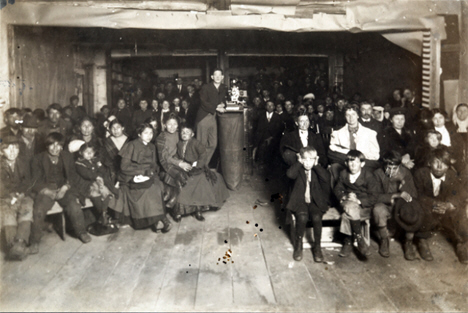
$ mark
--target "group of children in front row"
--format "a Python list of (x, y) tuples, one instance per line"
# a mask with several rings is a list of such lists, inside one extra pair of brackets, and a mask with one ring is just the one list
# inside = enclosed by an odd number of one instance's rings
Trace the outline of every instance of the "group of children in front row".
[(383, 167), (373, 171), (366, 167), (364, 155), (359, 150), (350, 150), (346, 156), (346, 169), (341, 172), (332, 191), (329, 172), (319, 165), (319, 158), (317, 152), (312, 146), (302, 147), (297, 156), (297, 162), (287, 170), (287, 176), (291, 179), (295, 180), (287, 206), (296, 216), (296, 229), (293, 258), (298, 261), (303, 258), (303, 238), (307, 222), (311, 219), (313, 227), (314, 243), (312, 249), (314, 260), (321, 263), (324, 259), (321, 249), (322, 216), (329, 208), (329, 200), (333, 194), (339, 202), (342, 211), (340, 231), (344, 236), (343, 246), (338, 256), (347, 257), (353, 251), (353, 243), (357, 240), (357, 248), (362, 257), (370, 255), (369, 248), (363, 237), (362, 220), (372, 219), (378, 229), (379, 245), (379, 254), (384, 257), (390, 257), (388, 221), (392, 219), (406, 233), (403, 245), (405, 258), (410, 261), (417, 258), (416, 245), (422, 259), (430, 262), (433, 258), (427, 240), (436, 228), (442, 226), (450, 235), (460, 262), (468, 265), (468, 197), (464, 171), (460, 177), (451, 169), (451, 156), (447, 149), (443, 147), (432, 150), (426, 158), (427, 164), (415, 171), (414, 177), (408, 169), (402, 165), (402, 155), (395, 151), (389, 151), (383, 157)]

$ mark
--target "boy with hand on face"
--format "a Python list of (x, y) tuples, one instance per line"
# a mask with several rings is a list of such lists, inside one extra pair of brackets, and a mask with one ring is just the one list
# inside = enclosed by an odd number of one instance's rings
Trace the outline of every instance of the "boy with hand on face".
[(331, 192), (330, 177), (329, 172), (319, 165), (319, 157), (316, 150), (312, 147), (302, 147), (297, 155), (297, 161), (287, 170), (287, 176), (291, 179), (295, 180), (293, 189), (286, 208), (295, 214), (296, 220), (296, 232), (294, 240), (294, 249), (293, 258), (297, 261), (301, 261), (303, 254), (303, 238), (307, 221), (312, 220), (313, 225), (314, 239), (313, 254), (315, 262), (323, 262), (323, 255), (321, 249), (322, 219), (323, 214), (328, 210), (328, 200)]
[(364, 240), (361, 229), (361, 220), (365, 219), (370, 217), (371, 211), (376, 202), (379, 190), (378, 183), (370, 169), (364, 168), (365, 164), (365, 159), (363, 154), (357, 150), (351, 150), (347, 153), (345, 163), (347, 168), (340, 172), (334, 191), (335, 196), (338, 200), (343, 211), (340, 228), (340, 232), (345, 235), (344, 243), (341, 251), (339, 255), (346, 258), (352, 250), (352, 242), (357, 240), (359, 252), (364, 256), (370, 255), (368, 247)]

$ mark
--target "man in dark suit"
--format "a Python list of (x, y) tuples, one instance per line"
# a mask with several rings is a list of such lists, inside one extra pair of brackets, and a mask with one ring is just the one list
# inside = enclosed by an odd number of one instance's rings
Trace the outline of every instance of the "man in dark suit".
[(405, 259), (413, 260), (417, 257), (413, 243), (415, 237), (420, 256), (427, 261), (432, 261), (433, 259), (427, 240), (431, 235), (431, 231), (441, 226), (447, 230), (456, 246), (456, 253), (461, 263), (468, 264), (468, 230), (467, 205), (468, 195), (455, 172), (450, 169), (451, 157), (447, 149), (443, 147), (435, 150), (431, 153), (429, 160), (429, 166), (418, 169), (413, 177), (419, 198), (405, 204), (395, 210), (395, 220), (406, 232), (406, 240), (404, 246)]
[(289, 166), (293, 165), (297, 160), (297, 154), (301, 148), (308, 146), (312, 147), (316, 150), (319, 157), (319, 162), (325, 169), (328, 164), (328, 160), (322, 138), (318, 135), (312, 132), (309, 127), (310, 123), (309, 119), (307, 115), (301, 115), (297, 117), (295, 122), (297, 129), (284, 134), (285, 135), (281, 138), (280, 147), (280, 152), (283, 159)]
[(275, 108), (273, 101), (268, 101), (265, 106), (266, 110), (264, 113), (259, 116), (256, 128), (255, 126), (256, 131), (254, 139), (254, 148), (257, 153), (254, 153), (261, 164), (270, 164), (274, 159), (284, 127), (283, 123), (279, 115), (274, 112)]
[(224, 78), (223, 71), (217, 68), (213, 70), (213, 74), (211, 77), (214, 81), (203, 86), (200, 92), (200, 106), (198, 110), (195, 122), (196, 132), (196, 137), (207, 149), (207, 165), (210, 161), (216, 148), (218, 139), (217, 132), (216, 112), (221, 113), (225, 113), (225, 103), (228, 91), (226, 86), (222, 82)]
[(36, 117), (31, 114), (26, 114), (24, 118), (23, 117), (22, 135), (19, 141), (19, 145), (20, 155), (23, 160), (30, 166), (31, 161), (34, 156), (40, 153), (42, 148), (38, 142), (37, 135), (36, 136), (39, 123)]
[(369, 128), (375, 131), (379, 134), (382, 132), (383, 128), (383, 123), (373, 118), (372, 114), (373, 112), (373, 108), (371, 104), (367, 102), (362, 102), (360, 105), (360, 112), (359, 123), (364, 126)]

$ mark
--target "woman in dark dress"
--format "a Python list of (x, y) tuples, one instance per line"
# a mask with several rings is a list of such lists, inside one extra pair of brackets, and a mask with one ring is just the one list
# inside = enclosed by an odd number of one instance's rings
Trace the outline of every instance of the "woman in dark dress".
[(114, 183), (118, 182), (117, 181), (117, 174), (120, 170), (121, 157), (119, 153), (122, 148), (129, 140), (128, 136), (125, 133), (125, 129), (123, 124), (119, 119), (115, 119), (109, 123), (108, 129), (110, 130), (111, 136), (107, 137), (104, 141), (102, 149), (100, 150), (101, 158), (103, 165), (107, 167), (111, 178)]
[[(86, 116), (81, 119), (77, 125), (78, 129), (76, 130), (76, 134), (71, 136), (68, 147), (69, 152), (75, 154), (75, 159), (79, 157), (77, 152), (83, 141), (96, 147), (102, 147), (102, 140), (96, 135), (95, 130), (95, 123), (93, 118)], [(78, 142), (80, 144), (74, 144)]]
[(159, 168), (157, 161), (156, 147), (150, 142), (153, 136), (153, 129), (151, 125), (144, 123), (137, 130), (138, 138), (125, 144), (119, 153), (122, 159), (118, 179), (120, 186), (120, 191), (119, 196), (113, 209), (122, 224), (130, 224), (136, 229), (151, 227), (156, 230), (157, 223), (160, 221), (165, 225), (162, 229), (163, 233), (168, 232), (172, 226), (166, 216), (163, 201), (163, 186), (158, 176)]
[(179, 141), (178, 123), (178, 119), (176, 115), (170, 115), (165, 122), (165, 130), (157, 137), (157, 145), (159, 160), (164, 171), (161, 176), (165, 184), (169, 186), (170, 195), (169, 197), (169, 207), (173, 208), (173, 219), (178, 222), (183, 215), (193, 214), (199, 220), (203, 222), (204, 218), (201, 212), (208, 210), (212, 207), (217, 209), (224, 203), (229, 196), (223, 177), (219, 174), (211, 171), (204, 166), (206, 163), (206, 149), (200, 142), (193, 138), (193, 132), (189, 127), (182, 128), (185, 132)]

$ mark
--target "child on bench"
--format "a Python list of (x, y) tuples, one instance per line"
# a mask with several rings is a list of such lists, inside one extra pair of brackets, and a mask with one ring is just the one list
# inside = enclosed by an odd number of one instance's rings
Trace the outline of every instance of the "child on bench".
[(293, 189), (287, 205), (287, 209), (294, 213), (296, 218), (296, 231), (293, 257), (295, 261), (300, 261), (303, 256), (303, 238), (307, 222), (312, 219), (314, 238), (314, 244), (312, 249), (315, 262), (323, 262), (323, 257), (321, 249), (322, 219), (323, 214), (328, 210), (329, 198), (331, 191), (330, 176), (329, 172), (319, 165), (319, 158), (315, 149), (309, 146), (300, 149), (300, 151), (297, 155), (297, 162), (290, 167), (287, 172), (287, 176), (291, 179), (295, 180)]
[(334, 189), (334, 193), (343, 210), (341, 221), (340, 230), (345, 236), (343, 246), (339, 256), (346, 257), (352, 252), (352, 242), (357, 240), (359, 252), (365, 257), (370, 254), (368, 247), (364, 240), (361, 229), (361, 219), (370, 218), (371, 211), (376, 202), (379, 189), (379, 185), (372, 172), (371, 169), (365, 168), (365, 157), (359, 150), (350, 150), (347, 154), (345, 162), (347, 169), (340, 172), (337, 183)]
[(29, 240), (31, 225), (33, 218), (33, 201), (29, 194), (31, 182), (30, 177), (30, 168), (28, 164), (18, 157), (19, 153), (19, 138), (12, 136), (5, 137), (0, 145), (0, 203), (2, 227), (4, 229), (7, 245), (9, 249), (7, 256), (9, 260), (22, 260), (27, 257), (28, 253), (27, 244)]

